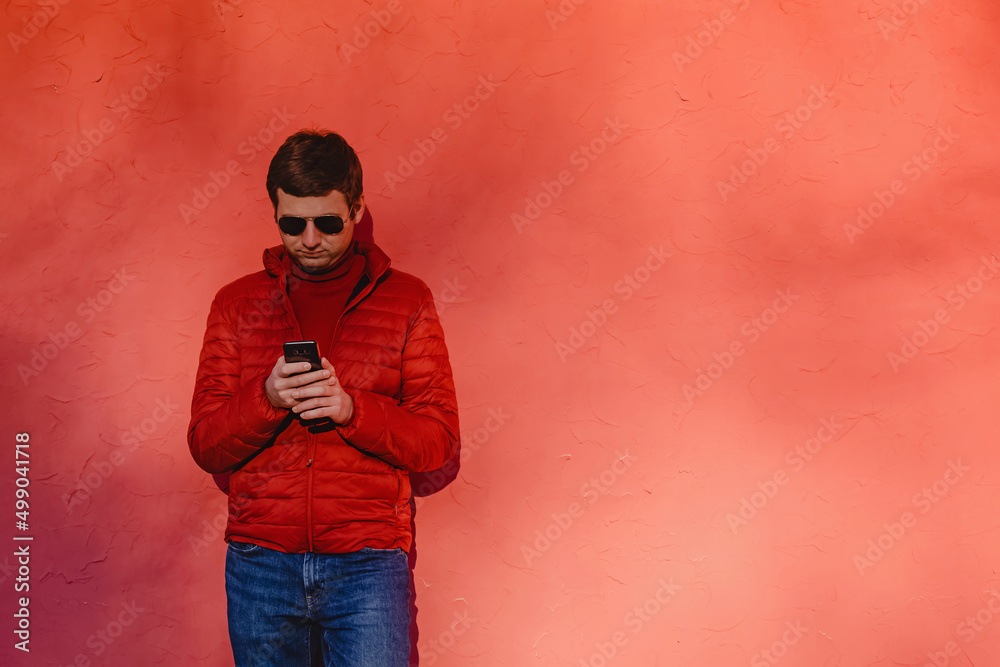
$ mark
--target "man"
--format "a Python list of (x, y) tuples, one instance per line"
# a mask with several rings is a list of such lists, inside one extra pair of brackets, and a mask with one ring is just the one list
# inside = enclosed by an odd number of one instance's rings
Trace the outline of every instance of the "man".
[[(344, 139), (335, 133), (301, 131), (288, 138), (273, 157), (266, 180), (282, 245), (264, 251), (264, 270), (239, 279), (220, 289), (211, 306), (194, 391), (188, 441), (195, 462), (210, 474), (230, 473), (226, 573), (229, 629), (236, 665), (307, 666), (318, 634), (325, 664), (355, 667), (408, 665), (409, 654), (409, 578), (407, 555), (411, 543), (410, 472), (439, 469), (456, 451), (459, 429), (454, 385), (443, 334), (429, 288), (418, 278), (390, 268), (390, 260), (375, 243), (352, 238), (365, 209), (360, 160)], [(323, 368), (309, 372), (309, 363), (286, 363), (281, 351), (284, 341), (317, 340)]]

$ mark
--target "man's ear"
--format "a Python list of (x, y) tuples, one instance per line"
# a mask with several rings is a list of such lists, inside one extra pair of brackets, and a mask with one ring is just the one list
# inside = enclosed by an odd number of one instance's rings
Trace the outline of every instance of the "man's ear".
[(355, 214), (352, 219), (355, 224), (359, 223), (363, 215), (365, 208), (364, 194), (360, 194), (358, 201), (358, 208)]

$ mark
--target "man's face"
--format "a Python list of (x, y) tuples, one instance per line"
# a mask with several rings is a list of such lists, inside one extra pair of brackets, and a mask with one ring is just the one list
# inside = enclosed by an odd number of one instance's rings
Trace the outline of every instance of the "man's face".
[(279, 229), (279, 234), (286, 250), (293, 260), (307, 273), (322, 273), (332, 268), (350, 247), (352, 242), (355, 223), (359, 221), (364, 211), (364, 198), (360, 198), (359, 207), (353, 219), (349, 218), (349, 207), (343, 194), (335, 190), (324, 196), (314, 197), (295, 197), (278, 188), (277, 193), (276, 219), (286, 216), (312, 218), (328, 215), (338, 216), (344, 220), (344, 228), (339, 234), (324, 234), (316, 228), (314, 220), (309, 219), (302, 234), (295, 236), (285, 234)]

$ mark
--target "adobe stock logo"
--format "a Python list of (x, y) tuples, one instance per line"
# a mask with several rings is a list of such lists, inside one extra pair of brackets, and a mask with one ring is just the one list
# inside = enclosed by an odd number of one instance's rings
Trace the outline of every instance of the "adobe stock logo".
[[(26, 387), (32, 378), (38, 377), (63, 350), (84, 335), (90, 329), (82, 327), (76, 320), (69, 320), (59, 329), (47, 333), (47, 339), (31, 350), (28, 361), (29, 365), (18, 364), (17, 371)], [(137, 275), (128, 273), (128, 268), (122, 268), (113, 275), (104, 288), (100, 289), (95, 295), (83, 300), (78, 304), (75, 312), (83, 319), (83, 323), (88, 325), (94, 322), (100, 314), (106, 311)]]
[[(861, 576), (878, 562), (914, 528), (917, 522), (917, 517), (913, 512), (903, 511), (896, 522), (882, 524), (886, 531), (867, 542), (867, 549), (863, 555), (855, 555), (853, 561)], [(929, 513), (935, 505), (948, 496), (952, 486), (957, 485), (971, 468), (965, 465), (960, 460), (948, 461), (948, 467), (940, 478), (914, 495), (911, 502), (921, 515)]]
[(912, 18), (919, 10), (921, 5), (925, 4), (930, 0), (904, 0), (903, 2), (894, 4), (888, 21), (882, 18), (880, 18), (877, 24), (881, 35), (888, 42), (891, 33), (901, 31)]
[[(575, 182), (575, 176), (567, 169), (562, 169), (551, 181), (541, 180), (535, 197), (525, 197), (525, 206), (522, 214), (515, 212), (510, 216), (516, 231), (522, 233), (523, 228), (534, 222), (561, 197), (567, 187)], [(617, 116), (614, 119), (606, 117), (604, 126), (599, 135), (582, 144), (569, 155), (568, 162), (580, 173), (584, 172), (624, 136), (624, 131), (631, 127)]]
[(588, 0), (562, 0), (557, 7), (558, 12), (546, 9), (545, 16), (549, 23), (550, 27), (554, 32), (559, 24), (567, 21), (576, 11), (578, 7)]
[(433, 294), (435, 302), (435, 307), (439, 316), (451, 307), (457, 303), (459, 298), (468, 286), (461, 282), (462, 272), (460, 274), (450, 279), (444, 279), (442, 288)]
[(803, 626), (800, 619), (794, 623), (787, 621), (785, 625), (786, 629), (779, 640), (772, 643), (769, 647), (758, 652), (751, 660), (751, 667), (767, 667), (775, 665), (788, 654), (790, 648), (794, 646), (809, 632), (809, 628)]
[[(406, 182), (437, 151), (438, 147), (450, 138), (443, 127), (437, 127), (426, 136), (413, 141), (414, 148), (398, 155), (397, 169), (384, 171), (385, 183), (390, 192), (394, 192), (397, 186)], [(492, 74), (478, 76), (471, 92), (442, 113), (442, 121), (454, 131), (458, 131), (462, 126), (483, 103), (492, 97), (501, 83), (494, 80)]]
[[(873, 200), (866, 206), (858, 206), (855, 223), (844, 223), (843, 228), (848, 241), (852, 244), (869, 229), (908, 191), (906, 183), (900, 178), (895, 178), (885, 190), (877, 189), (873, 191)], [(950, 128), (939, 128), (930, 141), (931, 145), (920, 152), (912, 155), (901, 167), (902, 175), (909, 177), (910, 182), (916, 182), (937, 163), (941, 160), (943, 154), (952, 147), (960, 136)]]
[[(101, 657), (113, 643), (124, 634), (126, 628), (136, 622), (142, 612), (147, 612), (146, 608), (138, 607), (137, 602), (133, 599), (130, 603), (120, 603), (121, 610), (105, 625), (88, 636), (85, 643), (94, 657)], [(94, 662), (85, 652), (79, 652), (70, 665), (84, 667), (97, 664), (108, 664), (107, 658)]]
[(377, 36), (388, 28), (394, 16), (402, 13), (403, 7), (400, 0), (390, 0), (383, 10), (372, 9), (368, 13), (372, 18), (363, 24), (358, 24), (355, 28), (352, 42), (342, 45), (341, 54), (347, 63), (351, 63), (352, 58), (368, 47)]
[[(458, 461), (462, 466), (505, 425), (513, 416), (505, 412), (504, 406), (488, 409), (488, 415), (481, 425), (475, 428), (463, 427), (460, 432), (461, 447)], [(438, 470), (424, 473), (423, 481), (418, 488), (413, 489), (414, 504), (419, 508), (426, 500), (429, 494), (443, 485), (454, 470), (454, 459)]]
[[(703, 29), (688, 37), (683, 52), (673, 51), (673, 60), (679, 73), (683, 72), (684, 68), (691, 64), (716, 42), (729, 25), (735, 22), (736, 16), (731, 9), (725, 8), (719, 12), (718, 16), (711, 21), (705, 19), (702, 24)], [(737, 11), (745, 11), (749, 6), (749, 0), (731, 0), (731, 4), (738, 4)]]
[[(189, 224), (216, 199), (241, 172), (241, 165), (236, 159), (230, 159), (219, 171), (209, 170), (209, 178), (204, 181), (203, 185), (192, 189), (193, 196), (189, 203), (180, 202), (178, 210), (185, 224)], [(280, 109), (274, 107), (270, 118), (258, 131), (247, 136), (236, 148), (236, 153), (244, 157), (244, 163), (248, 164), (259, 154), (267, 150), (269, 145), (286, 129), (296, 114), (288, 113), (287, 106)]]
[[(705, 394), (735, 363), (735, 359), (746, 353), (746, 346), (739, 340), (733, 340), (720, 352), (712, 352), (713, 361), (708, 364), (705, 371), (699, 368), (693, 386), (686, 383), (682, 386), (682, 392), (689, 406), (693, 405), (695, 400)], [(741, 333), (748, 339), (748, 344), (757, 342), (764, 334), (779, 321), (781, 315), (788, 312), (791, 307), (801, 296), (792, 293), (790, 288), (776, 290), (777, 296), (769, 307), (765, 308), (758, 316), (752, 318), (741, 327)]]
[[(623, 623), (635, 635), (642, 631), (667, 604), (674, 600), (682, 589), (681, 585), (674, 583), (673, 578), (660, 578), (658, 582), (659, 586), (654, 593), (643, 602), (624, 615)], [(619, 655), (621, 651), (629, 642), (630, 638), (624, 630), (619, 629), (612, 633), (607, 641), (597, 641), (594, 645), (595, 649), (588, 658), (580, 658), (579, 667), (606, 667), (610, 661)]]
[[(887, 354), (887, 359), (894, 372), (898, 373), (901, 367), (916, 357), (920, 350), (927, 346), (934, 337), (940, 333), (942, 326), (950, 321), (952, 314), (946, 308), (938, 308), (931, 319), (917, 321), (918, 328), (909, 335), (904, 335), (898, 353), (890, 350)], [(988, 257), (984, 255), (980, 260), (980, 265), (975, 273), (966, 280), (955, 285), (954, 289), (948, 292), (945, 298), (955, 313), (963, 307), (981, 291), (986, 283), (1000, 274), (1000, 260), (994, 254)]]
[(730, 197), (746, 184), (769, 160), (771, 155), (777, 153), (792, 140), (795, 136), (834, 95), (825, 85), (819, 86), (811, 85), (809, 97), (800, 105), (784, 114), (774, 125), (775, 131), (780, 134), (773, 135), (764, 140), (758, 147), (747, 148), (745, 152), (747, 158), (732, 166), (730, 176), (724, 181), (717, 181), (716, 186), (722, 202), (727, 203)]
[[(790, 483), (792, 477), (783, 468), (779, 468), (768, 478), (756, 483), (758, 490), (740, 498), (739, 507), (736, 513), (731, 512), (726, 515), (726, 521), (735, 535), (741, 527), (745, 526), (761, 512), (778, 493), (780, 488)], [(846, 427), (837, 421), (836, 414), (822, 419), (813, 437), (808, 438), (804, 443), (788, 450), (784, 458), (785, 463), (791, 467), (793, 472), (799, 472), (822, 451), (823, 447), (835, 440)]]
[(616, 461), (597, 477), (592, 478), (581, 486), (580, 495), (587, 503), (573, 502), (566, 508), (566, 512), (551, 514), (552, 522), (543, 529), (535, 529), (533, 545), (522, 544), (521, 551), (526, 563), (530, 567), (533, 561), (549, 550), (573, 525), (576, 521), (584, 515), (589, 506), (593, 505), (603, 495), (607, 494), (620, 477), (631, 467), (633, 461), (627, 450), (623, 453), (616, 450)]
[[(955, 633), (967, 644), (971, 644), (976, 638), (981, 633), (1000, 616), (1000, 593), (993, 587), (989, 600), (973, 615), (969, 615), (955, 627)], [(960, 656), (964, 651), (957, 641), (950, 640), (938, 651), (926, 653), (929, 660), (920, 667), (945, 667), (951, 663), (951, 658)]]
[(106, 459), (90, 464), (91, 471), (81, 474), (77, 484), (61, 497), (68, 513), (76, 506), (82, 504), (126, 461), (126, 455), (134, 452), (140, 444), (150, 439), (159, 429), (161, 425), (167, 422), (182, 412), (181, 407), (173, 403), (168, 396), (166, 399), (157, 398), (155, 402), (156, 407), (143, 419), (128, 430), (120, 432), (119, 441), (122, 448), (114, 448)]
[(454, 646), (459, 638), (477, 621), (476, 617), (470, 616), (469, 609), (453, 613), (453, 620), (448, 629), (442, 631), (434, 640), (421, 640), (417, 645), (419, 655), (426, 665), (433, 665), (439, 657)]
[[(569, 356), (584, 347), (589, 339), (595, 336), (609, 322), (609, 316), (619, 312), (619, 297), (605, 298), (603, 302), (586, 311), (586, 319), (580, 322), (579, 325), (570, 327), (567, 342), (556, 341), (555, 348), (562, 362), (566, 363)], [(664, 244), (657, 247), (647, 246), (648, 253), (644, 261), (617, 281), (613, 288), (615, 293), (622, 295), (621, 304), (627, 301), (643, 286), (651, 280), (653, 273), (663, 267), (672, 254), (664, 250)]]
[(19, 35), (8, 31), (7, 36), (15, 54), (17, 54), (22, 46), (39, 34), (61, 11), (61, 6), (68, 4), (69, 0), (42, 0), (39, 3), (40, 9), (29, 18), (22, 19), (23, 25)]
[(51, 164), (52, 172), (60, 182), (77, 167), (84, 163), (84, 158), (92, 153), (124, 127), (132, 113), (138, 110), (139, 104), (147, 100), (152, 92), (159, 88), (170, 72), (163, 64), (147, 65), (141, 82), (112, 100), (108, 107), (113, 113), (120, 115), (117, 120), (112, 116), (103, 117), (95, 126), (83, 129), (76, 140), (66, 145), (63, 158), (54, 160)]

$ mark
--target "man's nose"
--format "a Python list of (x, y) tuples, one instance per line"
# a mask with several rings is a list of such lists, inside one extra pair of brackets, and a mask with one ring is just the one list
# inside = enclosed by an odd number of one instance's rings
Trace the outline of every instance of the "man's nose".
[(303, 245), (310, 247), (314, 247), (318, 246), (321, 240), (321, 234), (317, 228), (316, 228), (313, 220), (309, 220), (303, 233), (302, 238)]

